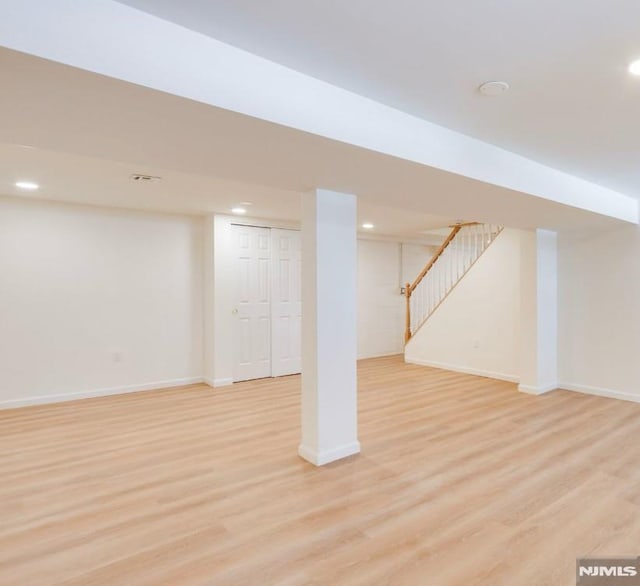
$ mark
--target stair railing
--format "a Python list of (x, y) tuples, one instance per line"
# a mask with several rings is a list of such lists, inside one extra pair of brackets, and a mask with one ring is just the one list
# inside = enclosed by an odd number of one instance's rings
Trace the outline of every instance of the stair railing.
[(406, 303), (405, 342), (406, 344), (416, 332), (437, 308), (503, 229), (501, 226), (471, 222), (456, 224), (432, 257), (422, 270), (413, 283), (406, 283), (405, 290)]

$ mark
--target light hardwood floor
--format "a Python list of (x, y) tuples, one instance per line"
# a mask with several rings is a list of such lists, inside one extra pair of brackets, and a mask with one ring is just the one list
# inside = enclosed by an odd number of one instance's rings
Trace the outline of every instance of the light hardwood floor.
[(404, 364), (399, 357), (363, 361), (360, 365), (360, 425), (361, 455), (317, 469), (296, 456), (299, 433), (299, 377), (265, 380), (214, 390), (203, 385), (0, 412), (0, 584), (13, 586), (82, 585), (134, 586), (143, 584), (190, 585), (381, 585), (385, 584), (518, 586), (575, 584), (575, 558), (579, 555), (640, 555), (640, 405), (559, 391), (538, 398), (518, 393), (512, 384)]

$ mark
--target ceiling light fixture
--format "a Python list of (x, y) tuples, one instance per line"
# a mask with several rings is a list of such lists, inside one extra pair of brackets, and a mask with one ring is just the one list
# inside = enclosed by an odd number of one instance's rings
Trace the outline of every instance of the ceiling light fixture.
[(640, 59), (638, 59), (630, 63), (630, 64), (628, 68), (629, 73), (635, 76), (640, 76)]
[(245, 214), (247, 210), (245, 208), (241, 207), (235, 207), (231, 209), (231, 212), (234, 214), (240, 215)]
[(31, 191), (39, 189), (39, 185), (37, 183), (28, 181), (19, 181), (15, 183), (15, 186), (21, 189), (27, 190), (31, 190)]
[(373, 229), (375, 225), (369, 222), (366, 222), (362, 224), (362, 228), (365, 229)]
[(478, 90), (482, 94), (486, 96), (496, 96), (501, 95), (507, 92), (510, 87), (508, 83), (501, 81), (487, 81), (479, 86)]

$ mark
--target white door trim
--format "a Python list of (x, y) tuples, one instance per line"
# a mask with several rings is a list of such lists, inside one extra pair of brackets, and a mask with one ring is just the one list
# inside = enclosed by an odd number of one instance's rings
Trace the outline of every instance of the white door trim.
[(301, 236), (300, 231), (284, 229), (271, 229), (272, 269), (272, 313), (271, 324), (272, 340), (271, 344), (272, 362), (272, 377), (300, 374), (301, 366)]

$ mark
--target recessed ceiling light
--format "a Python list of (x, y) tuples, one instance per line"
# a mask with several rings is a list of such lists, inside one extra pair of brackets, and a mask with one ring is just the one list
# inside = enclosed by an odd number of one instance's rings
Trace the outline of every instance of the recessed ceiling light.
[(372, 229), (374, 228), (374, 224), (367, 222), (366, 222), (362, 224), (362, 228), (365, 229)]
[(497, 96), (503, 94), (508, 91), (510, 87), (508, 83), (501, 81), (487, 81), (479, 86), (478, 90), (482, 94), (488, 96)]
[(15, 186), (21, 189), (28, 190), (36, 190), (40, 187), (37, 183), (28, 181), (19, 181), (15, 183)]
[(628, 68), (629, 73), (636, 76), (640, 76), (640, 59), (638, 59), (630, 63), (630, 64)]
[(231, 209), (231, 211), (232, 213), (240, 215), (245, 214), (247, 210), (245, 208), (241, 207), (235, 207)]

